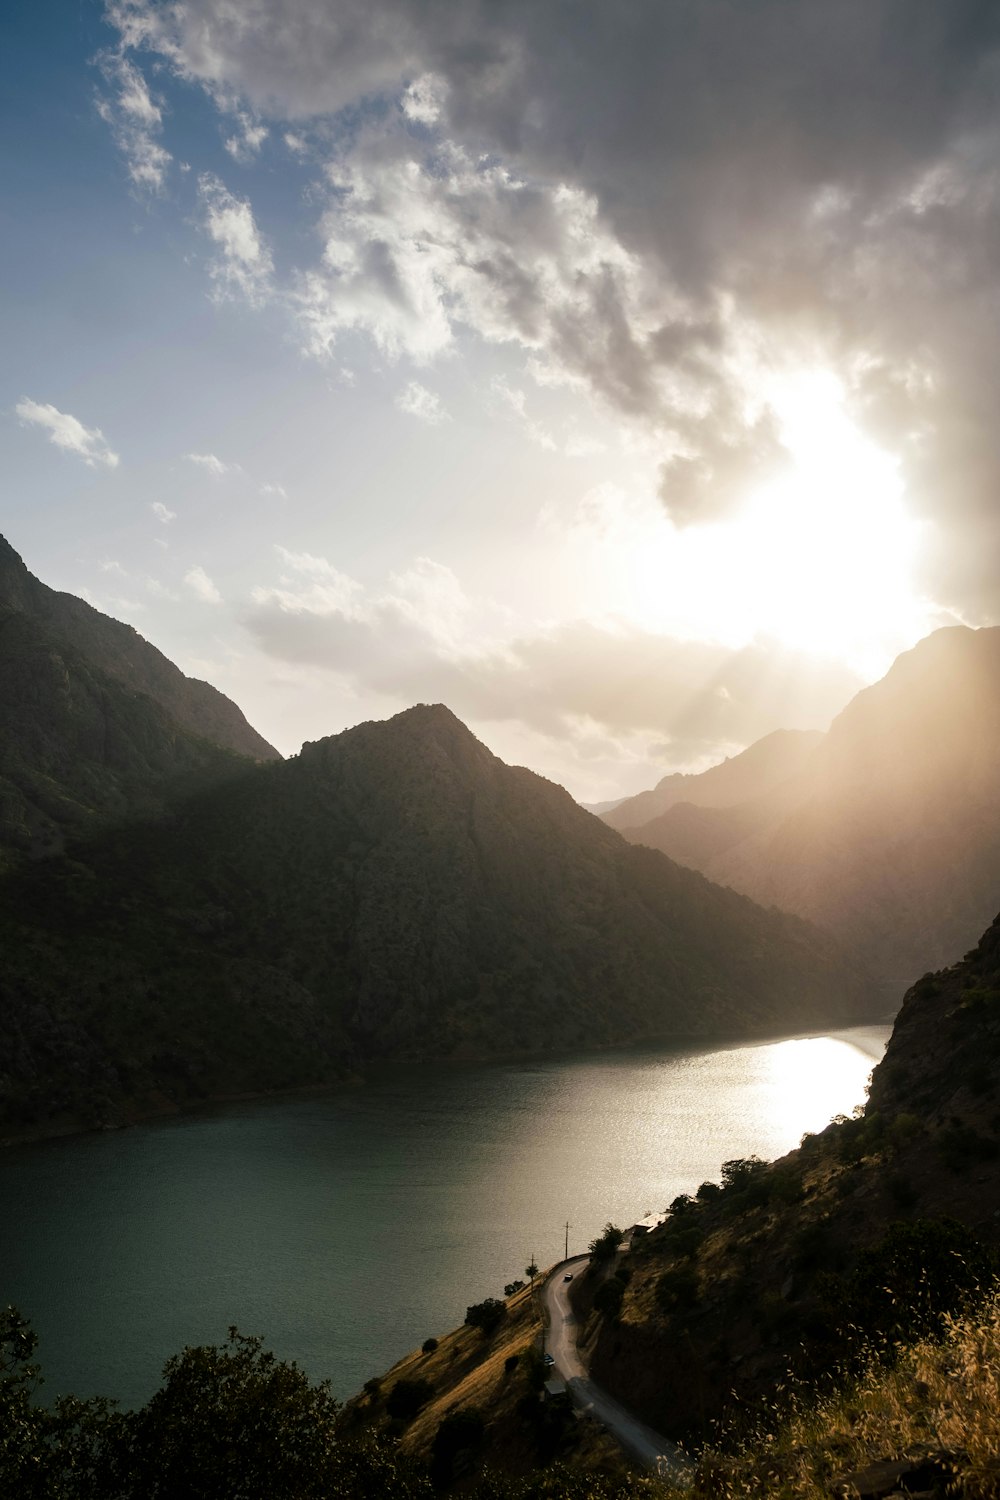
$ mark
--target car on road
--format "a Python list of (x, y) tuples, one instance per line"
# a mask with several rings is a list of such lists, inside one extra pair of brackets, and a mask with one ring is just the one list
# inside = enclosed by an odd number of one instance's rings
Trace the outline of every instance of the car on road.
[(563, 1278), (564, 1283), (572, 1281), (573, 1277), (573, 1273), (566, 1273)]

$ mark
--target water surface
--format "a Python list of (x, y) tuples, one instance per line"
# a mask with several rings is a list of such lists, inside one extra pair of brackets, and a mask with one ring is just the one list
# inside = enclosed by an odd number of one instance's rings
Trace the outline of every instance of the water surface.
[(48, 1393), (107, 1394), (138, 1405), (156, 1389), (164, 1359), (188, 1343), (219, 1342), (234, 1323), (347, 1396), (410, 1349), (462, 1322), (467, 1304), (497, 1294), (535, 1257), (543, 1267), (562, 1256), (568, 1219), (570, 1253), (580, 1252), (610, 1218), (623, 1227), (717, 1174), (722, 1160), (753, 1153), (772, 1159), (859, 1102), (890, 1028), (870, 1027), (819, 1037), (702, 1050), (660, 1047), (492, 1066), (395, 1068), (367, 1084), (320, 1096), (249, 1103), (105, 1134), (11, 1148), (0, 1155), (0, 1303), (15, 1302), (34, 1324)]

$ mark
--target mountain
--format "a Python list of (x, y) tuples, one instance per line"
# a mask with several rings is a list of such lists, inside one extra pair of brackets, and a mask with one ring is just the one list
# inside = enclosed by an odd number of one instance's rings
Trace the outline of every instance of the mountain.
[(159, 704), (95, 667), (67, 641), (51, 634), (28, 614), (0, 604), (0, 703), (4, 709), (0, 742), (0, 871), (26, 857), (37, 858), (62, 853), (68, 840), (86, 838), (104, 826), (130, 818), (157, 816), (175, 799), (239, 773), (254, 763), (182, 728)]
[[(694, 1459), (693, 1473), (656, 1484), (664, 1496), (862, 1496), (993, 1496), (997, 1493), (996, 1388), (1000, 1230), (1000, 916), (964, 960), (919, 981), (905, 996), (886, 1053), (873, 1074), (867, 1104), (837, 1119), (777, 1162), (732, 1159), (693, 1195), (679, 1194), (654, 1227), (609, 1228), (588, 1264), (570, 1266), (576, 1335), (592, 1378), (655, 1430), (683, 1443)], [(593, 1423), (574, 1422), (565, 1397), (539, 1404), (538, 1314), (534, 1291), (517, 1282), (507, 1289), (505, 1312), (486, 1337), (470, 1324), (431, 1340), (366, 1385), (344, 1409), (341, 1430), (398, 1436), (402, 1452), (433, 1463), (444, 1449), (438, 1430), (475, 1433), (475, 1446), (464, 1454), (462, 1492), (478, 1464), (518, 1473), (557, 1454), (585, 1493), (591, 1493), (588, 1466), (613, 1466), (612, 1439)], [(398, 1419), (397, 1386), (420, 1396)]]
[(497, 760), (445, 707), (417, 706), (384, 723), (369, 723), (304, 748), (298, 758), (255, 767), (187, 799), (155, 824), (115, 829), (72, 851), (74, 857), (31, 867), (0, 886), (0, 1055), (9, 1059), (1, 1115), (43, 1127), (54, 1117), (112, 1119), (127, 1111), (228, 1092), (322, 1082), (377, 1057), (482, 1057), (617, 1043), (660, 1035), (729, 1035), (807, 1029), (878, 1013), (884, 1001), (830, 939), (793, 917), (766, 910), (647, 849), (632, 847), (545, 779)]
[(29, 573), (22, 560), (5, 539), (0, 536), (0, 605), (22, 614), (54, 638), (69, 643), (86, 662), (132, 691), (143, 693), (171, 716), (181, 728), (218, 746), (258, 760), (278, 759), (280, 754), (251, 727), (238, 707), (227, 697), (206, 683), (187, 676), (132, 628), (105, 615), (77, 597), (51, 589)]
[(677, 804), (716, 808), (733, 806), (762, 796), (785, 784), (803, 770), (824, 737), (820, 731), (778, 730), (757, 741), (741, 753), (697, 774), (674, 773), (663, 778), (654, 789), (623, 800), (603, 815), (604, 821), (620, 831), (645, 825)]
[(773, 904), (825, 926), (857, 951), (862, 960), (893, 981), (939, 966), (968, 945), (991, 917), (1000, 883), (1000, 631), (949, 627), (935, 633), (898, 658), (886, 677), (854, 698), (794, 777), (764, 794), (734, 804), (676, 805), (641, 826), (625, 829), (627, 839), (655, 848), (762, 903)]
[(827, 1379), (857, 1352), (859, 1333), (876, 1350), (881, 1340), (907, 1339), (933, 1330), (937, 1313), (956, 1307), (995, 1274), (1000, 1231), (1000, 917), (961, 962), (921, 980), (907, 992), (883, 1060), (875, 1069), (866, 1106), (851, 1119), (839, 1119), (776, 1163), (735, 1162), (693, 1199), (678, 1199), (665, 1223), (635, 1243), (628, 1259), (630, 1278), (615, 1316), (591, 1320), (592, 1372), (659, 1431), (693, 1437), (736, 1411), (746, 1427), (755, 1406), (792, 1384)]

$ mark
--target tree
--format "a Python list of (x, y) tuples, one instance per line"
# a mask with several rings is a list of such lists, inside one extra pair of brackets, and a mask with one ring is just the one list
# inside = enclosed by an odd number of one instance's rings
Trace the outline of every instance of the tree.
[(525, 1281), (516, 1278), (514, 1281), (505, 1285), (504, 1290), (505, 1297), (510, 1298), (525, 1287)]
[(449, 1413), (442, 1421), (435, 1436), (432, 1449), (431, 1472), (436, 1485), (445, 1486), (466, 1466), (471, 1455), (484, 1441), (486, 1428), (483, 1416), (478, 1408), (470, 1406)]
[(525, 1274), (529, 1279), (532, 1285), (535, 1278), (539, 1273), (539, 1268), (533, 1256), (530, 1264), (525, 1269)]
[(227, 1341), (221, 1346), (189, 1347), (166, 1362), (163, 1386), (139, 1412), (130, 1415), (119, 1461), (118, 1487), (109, 1486), (109, 1494), (155, 1500), (238, 1500), (248, 1495), (267, 1495), (270, 1500), (312, 1500), (330, 1492), (338, 1458), (333, 1426), (338, 1407), (326, 1381), (313, 1385), (296, 1364), (279, 1360), (256, 1339), (230, 1328)]
[(620, 1228), (609, 1221), (600, 1235), (590, 1242), (589, 1247), (591, 1258), (596, 1261), (601, 1262), (611, 1260), (616, 1254), (624, 1233)]
[(0, 1494), (24, 1500), (82, 1500), (104, 1494), (109, 1439), (118, 1421), (114, 1403), (99, 1397), (84, 1401), (71, 1396), (59, 1398), (52, 1406), (43, 1406), (35, 1398), (42, 1381), (39, 1366), (31, 1362), (38, 1341), (27, 1320), (12, 1305), (0, 1311)]
[(405, 1420), (412, 1419), (431, 1399), (434, 1393), (432, 1385), (428, 1381), (421, 1379), (415, 1380), (401, 1379), (394, 1384), (386, 1400), (386, 1410), (389, 1416)]
[(507, 1311), (505, 1301), (491, 1297), (478, 1304), (470, 1305), (467, 1309), (465, 1324), (478, 1328), (486, 1336), (491, 1335), (505, 1316)]

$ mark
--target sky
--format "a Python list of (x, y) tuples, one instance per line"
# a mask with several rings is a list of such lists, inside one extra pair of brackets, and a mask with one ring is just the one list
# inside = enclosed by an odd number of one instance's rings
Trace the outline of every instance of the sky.
[(995, 439), (1000, 353), (1000, 6), (988, 0), (336, 0), (10, 0), (3, 22), (0, 432), (6, 477), (0, 528), (36, 575), (132, 625), (187, 671), (226, 691), (280, 751), (420, 702), (445, 702), (498, 754), (561, 782), (583, 801), (628, 795), (673, 770), (699, 770), (776, 728), (821, 728), (901, 651), (941, 624), (994, 624), (1000, 614), (1000, 446)]

